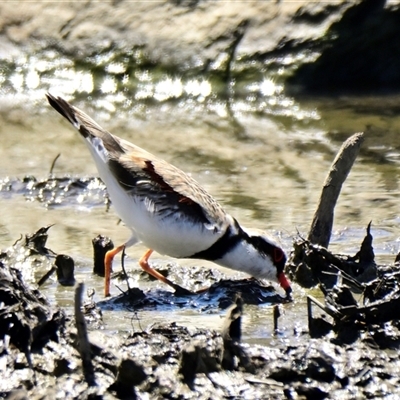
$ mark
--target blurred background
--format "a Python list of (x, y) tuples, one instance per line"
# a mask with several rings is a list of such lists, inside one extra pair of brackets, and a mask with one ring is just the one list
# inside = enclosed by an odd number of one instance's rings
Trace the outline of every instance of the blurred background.
[[(307, 235), (326, 174), (342, 142), (356, 132), (365, 132), (365, 140), (358, 159), (344, 185), (336, 209), (331, 250), (355, 255), (371, 219), (377, 263), (391, 263), (398, 251), (400, 130), (400, 92), (399, 1), (369, 0), (337, 1), (288, 1), (218, 2), (202, 0), (174, 0), (155, 2), (114, 1), (96, 2), (9, 1), (0, 3), (0, 204), (1, 208), (0, 243), (2, 248), (8, 247), (22, 234), (32, 232), (44, 225), (53, 224), (48, 246), (55, 251), (69, 254), (82, 264), (82, 278), (86, 279), (91, 267), (91, 239), (100, 233), (111, 236), (116, 244), (127, 240), (128, 232), (104, 206), (104, 191), (90, 192), (87, 196), (71, 198), (61, 193), (40, 199), (21, 183), (26, 176), (47, 179), (53, 159), (61, 152), (52, 172), (54, 176), (97, 177), (93, 162), (78, 135), (46, 102), (45, 92), (61, 95), (86, 112), (108, 130), (169, 161), (192, 175), (244, 225), (268, 230), (289, 252), (296, 234)], [(144, 249), (137, 246), (128, 250), (132, 268)], [(191, 265), (183, 259), (180, 264)]]

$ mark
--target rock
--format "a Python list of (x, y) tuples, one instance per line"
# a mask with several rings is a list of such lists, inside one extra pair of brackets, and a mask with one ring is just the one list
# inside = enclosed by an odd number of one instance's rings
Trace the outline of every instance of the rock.
[(104, 271), (105, 267), (104, 262), (106, 253), (110, 250), (114, 248), (114, 245), (111, 239), (102, 235), (97, 235), (92, 241), (94, 258), (94, 262), (93, 273), (94, 273), (104, 278)]
[(202, 343), (197, 341), (197, 342), (192, 343), (183, 350), (181, 355), (179, 372), (183, 377), (183, 381), (189, 385), (192, 385), (195, 378), (198, 373), (202, 373), (207, 374), (220, 370), (220, 366), (218, 358), (212, 355)]
[[(226, 81), (227, 74), (240, 72), (237, 78), (255, 73), (255, 64), (259, 67), (258, 76), (268, 60), (272, 61), (276, 68), (287, 66), (288, 55), (295, 65), (313, 61), (302, 68), (294, 68), (294, 76), (291, 82), (292, 87), (308, 90), (321, 90), (351, 88), (366, 88), (399, 87), (399, 77), (395, 42), (398, 32), (396, 4), (385, 6), (384, 0), (327, 1), (318, 3), (303, 0), (295, 2), (278, 1), (273, 2), (257, 1), (250, 6), (242, 2), (171, 1), (167, 2), (143, 2), (134, 6), (128, 1), (85, 3), (59, 3), (50, 6), (46, 3), (4, 2), (0, 4), (0, 29), (3, 34), (2, 41), (10, 48), (14, 48), (12, 53), (18, 54), (21, 46), (27, 54), (45, 53), (69, 58), (76, 65), (85, 65), (86, 69), (113, 75), (110, 64), (118, 65), (115, 75), (131, 74), (136, 68), (161, 69), (167, 73), (174, 71), (183, 76), (187, 73), (189, 77), (207, 75)], [(24, 12), (20, 14), (18, 4), (24, 7)], [(232, 60), (238, 69), (231, 69)], [(311, 53), (314, 57), (305, 57)]]
[(223, 349), (221, 363), (223, 369), (230, 370), (236, 369), (236, 357), (241, 355), (243, 352), (240, 346), (241, 334), (241, 320), (243, 309), (243, 300), (240, 294), (237, 294), (234, 303), (227, 310), (227, 312), (222, 329), (223, 345)]
[[(335, 23), (327, 30), (325, 46), (320, 55), (314, 62), (302, 65), (288, 82), (295, 92), (299, 90), (309, 93), (329, 94), (336, 93), (384, 93), (398, 91), (400, 84), (400, 69), (398, 63), (400, 59), (400, 50), (397, 44), (397, 39), (400, 33), (400, 27), (398, 23), (400, 12), (397, 1), (389, 2), (383, 0), (365, 0), (361, 2), (354, 2), (343, 14), (340, 20)], [(318, 46), (318, 40), (313, 40), (314, 44)], [(311, 2), (307, 9), (313, 8)]]
[(62, 254), (58, 254), (55, 261), (58, 282), (63, 286), (74, 286), (75, 282), (74, 271), (74, 260), (70, 256)]
[(138, 365), (134, 360), (130, 359), (123, 359), (118, 368), (117, 378), (114, 384), (110, 386), (108, 390), (116, 393), (116, 396), (120, 399), (136, 399), (137, 397), (134, 387), (138, 385), (144, 381), (148, 377), (144, 370), (142, 366)]

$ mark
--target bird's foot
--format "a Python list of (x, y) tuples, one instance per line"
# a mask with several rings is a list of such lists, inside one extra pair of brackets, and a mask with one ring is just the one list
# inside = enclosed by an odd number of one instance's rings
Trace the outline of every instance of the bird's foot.
[(178, 296), (187, 296), (192, 295), (195, 293), (191, 291), (180, 286), (181, 285), (173, 284), (173, 288), (175, 289), (175, 295)]

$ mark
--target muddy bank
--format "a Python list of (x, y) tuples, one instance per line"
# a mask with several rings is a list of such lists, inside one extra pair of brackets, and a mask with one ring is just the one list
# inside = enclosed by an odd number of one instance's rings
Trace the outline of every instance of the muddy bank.
[[(88, 299), (72, 315), (51, 304), (40, 291), (24, 282), (19, 266), (22, 254), (36, 268), (43, 262), (53, 263), (54, 254), (46, 246), (46, 239), (51, 230), (43, 228), (16, 242), (10, 250), (1, 254), (0, 282), (0, 297), (2, 305), (0, 316), (1, 362), (3, 366), (1, 370), (0, 393), (2, 398), (17, 399), (48, 399), (62, 396), (67, 399), (102, 398), (138, 398), (148, 395), (152, 398), (205, 398), (222, 399), (227, 397), (253, 399), (265, 398), (310, 399), (341, 398), (345, 399), (382, 397), (398, 393), (398, 375), (399, 361), (396, 352), (384, 349), (397, 349), (400, 342), (398, 320), (364, 322), (358, 317), (356, 328), (358, 334), (349, 341), (347, 336), (327, 331), (294, 331), (290, 346), (286, 340), (280, 340), (279, 328), (285, 325), (285, 316), (279, 318), (274, 347), (268, 347), (241, 343), (243, 306), (247, 299), (238, 297), (226, 311), (226, 316), (219, 331), (180, 326), (169, 320), (167, 313), (165, 323), (132, 329), (125, 337), (104, 335), (101, 330), (101, 308)], [(391, 283), (392, 271), (381, 270), (380, 296), (389, 301), (399, 287)], [(89, 330), (88, 343), (82, 333), (82, 325)], [(331, 296), (330, 304), (334, 304), (338, 296)], [(238, 288), (242, 291), (246, 290), (243, 282)], [(384, 276), (390, 279), (386, 288)]]

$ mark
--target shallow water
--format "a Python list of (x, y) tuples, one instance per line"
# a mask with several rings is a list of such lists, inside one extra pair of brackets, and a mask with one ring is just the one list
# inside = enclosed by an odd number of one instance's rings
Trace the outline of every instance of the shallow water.
[[(396, 116), (398, 98), (327, 99), (288, 100), (287, 108), (293, 109), (289, 116), (243, 111), (243, 103), (233, 104), (234, 120), (229, 116), (223, 104), (214, 108), (172, 103), (142, 107), (143, 112), (124, 110), (120, 113), (106, 110), (99, 100), (81, 100), (77, 104), (110, 131), (148, 150), (190, 173), (244, 225), (269, 230), (290, 252), (292, 239), (298, 232), (306, 237), (326, 174), (341, 143), (354, 132), (362, 131), (366, 133), (361, 153), (344, 185), (336, 209), (331, 249), (337, 252), (355, 254), (364, 235), (366, 226), (371, 219), (377, 263), (391, 263), (398, 251), (399, 192), (400, 118)], [(57, 154), (62, 153), (52, 173), (57, 176), (69, 174), (79, 176), (96, 175), (95, 167), (77, 133), (52, 110), (45, 100), (31, 104), (4, 96), (1, 114), (0, 180), (8, 177), (21, 178), (30, 174), (42, 179), (48, 176), (51, 163)], [(0, 245), (4, 250), (24, 233), (32, 233), (42, 226), (53, 224), (47, 246), (58, 253), (70, 254), (76, 261), (76, 278), (96, 290), (95, 301), (102, 298), (102, 279), (92, 276), (92, 239), (100, 233), (111, 237), (117, 245), (128, 238), (127, 228), (117, 224), (118, 219), (112, 211), (107, 212), (106, 207), (83, 204), (77, 199), (58, 206), (49, 206), (26, 198), (21, 194), (2, 191), (0, 195), (2, 214), (0, 229)], [(274, 335), (272, 328), (272, 306), (246, 306), (243, 331), (245, 341), (253, 342), (295, 339), (294, 330), (302, 331), (306, 326), (305, 290), (294, 286), (294, 303), (284, 306), (278, 335)], [(127, 311), (105, 311), (106, 330), (125, 332), (161, 320), (175, 320), (186, 325), (220, 329), (223, 309), (204, 313), (195, 308), (172, 307), (168, 310), (160, 309), (140, 311), (136, 315)], [(73, 289), (60, 287), (53, 281), (44, 285), (48, 297), (63, 306), (72, 306)], [(127, 269), (137, 269), (136, 261), (143, 253), (145, 247), (138, 245), (128, 250)], [(215, 268), (213, 264), (200, 261), (179, 260), (180, 266), (202, 265)], [(177, 261), (155, 254), (151, 259), (159, 265)], [(144, 290), (160, 285), (150, 282)], [(111, 293), (118, 294), (118, 289), (114, 286)], [(233, 274), (224, 269), (222, 273)]]

